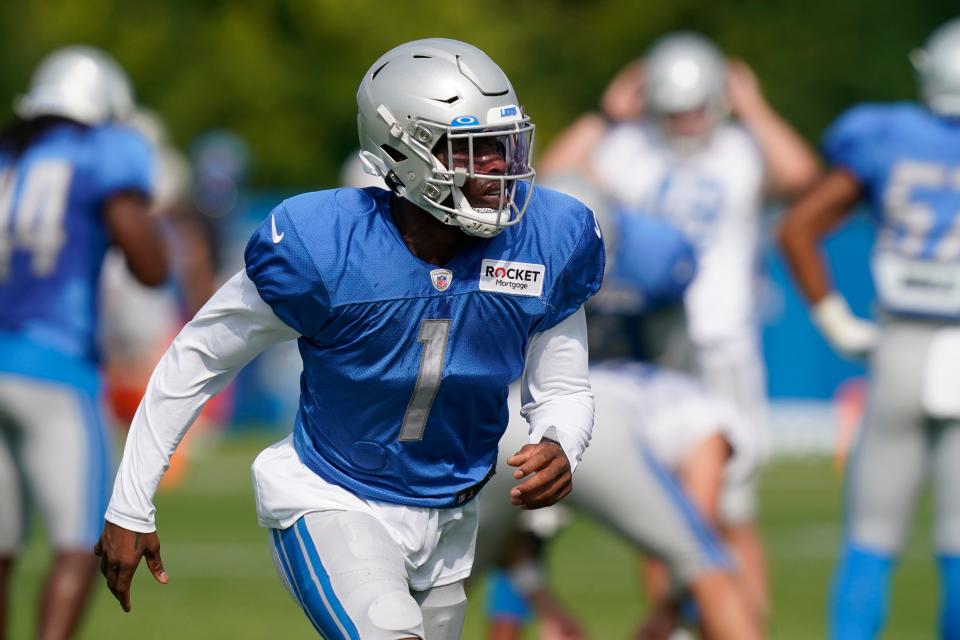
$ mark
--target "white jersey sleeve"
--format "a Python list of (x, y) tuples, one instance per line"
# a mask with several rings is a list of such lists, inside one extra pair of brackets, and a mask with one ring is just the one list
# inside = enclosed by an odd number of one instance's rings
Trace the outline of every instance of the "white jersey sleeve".
[(551, 329), (535, 334), (529, 341), (526, 356), (526, 364), (521, 385), (521, 412), (529, 422), (530, 443), (536, 443), (545, 437), (558, 441), (567, 457), (572, 471), (576, 468), (590, 440), (594, 417), (594, 401), (588, 374), (587, 337), (585, 315), (582, 307)]
[(206, 402), (226, 385), (245, 364), (271, 345), (296, 338), (300, 335), (279, 319), (262, 299), (245, 272), (241, 271), (228, 281), (181, 331), (162, 358), (151, 376), (143, 399), (131, 424), (112, 496), (105, 515), (106, 520), (130, 530), (146, 533), (156, 530), (153, 498), (161, 478), (177, 445)]

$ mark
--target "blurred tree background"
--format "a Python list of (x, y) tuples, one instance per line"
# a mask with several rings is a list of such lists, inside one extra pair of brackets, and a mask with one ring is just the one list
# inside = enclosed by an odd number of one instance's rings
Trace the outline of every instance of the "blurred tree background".
[(380, 53), (401, 42), (419, 37), (444, 36), (469, 41), (487, 52), (505, 69), (537, 125), (540, 148), (582, 111), (592, 108), (608, 79), (663, 32), (682, 28), (695, 29), (715, 39), (729, 54), (745, 58), (756, 70), (771, 102), (812, 140), (840, 110), (860, 100), (912, 99), (916, 91), (907, 56), (939, 24), (957, 14), (956, 0), (806, 0), (649, 0), (430, 2), (389, 3), (372, 0), (167, 0), (147, 2), (132, 0), (4, 0), (0, 9), (0, 102), (7, 105), (25, 88), (34, 65), (53, 47), (84, 42), (108, 49), (130, 71), (141, 103), (153, 108), (168, 121), (174, 141), (182, 145), (207, 128), (226, 127), (241, 133), (254, 148), (254, 184), (288, 188), (318, 188), (334, 185), (342, 160), (356, 145), (354, 93), (362, 74)]

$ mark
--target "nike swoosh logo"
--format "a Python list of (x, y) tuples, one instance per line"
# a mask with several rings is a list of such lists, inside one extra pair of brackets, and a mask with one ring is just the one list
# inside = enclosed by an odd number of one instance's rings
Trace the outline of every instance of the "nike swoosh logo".
[(271, 216), (271, 224), (272, 240), (274, 244), (280, 243), (285, 234), (283, 233), (278, 233), (276, 227), (275, 216), (273, 213)]

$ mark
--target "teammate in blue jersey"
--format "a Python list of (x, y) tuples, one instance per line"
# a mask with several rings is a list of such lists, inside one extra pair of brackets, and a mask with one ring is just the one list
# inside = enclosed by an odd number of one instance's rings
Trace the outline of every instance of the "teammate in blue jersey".
[(524, 411), (530, 423), (530, 442), (509, 459), (519, 484), (501, 498), (526, 509), (547, 506), (566, 496), (592, 428), (593, 401), (587, 377), (586, 330), (582, 305), (599, 287), (605, 262), (600, 228), (586, 206), (560, 193), (534, 187), (529, 148), (533, 129), (503, 71), (479, 49), (450, 39), (426, 39), (402, 45), (381, 56), (364, 76), (357, 95), (361, 159), (367, 170), (382, 176), (390, 189), (342, 189), (303, 194), (280, 203), (252, 236), (245, 253), (246, 268), (224, 285), (181, 333), (158, 365), (132, 425), (99, 546), (108, 585), (127, 611), (130, 607), (130, 581), (142, 555), (158, 581), (168, 580), (159, 555), (152, 498), (171, 452), (205, 401), (261, 350), (283, 340), (297, 339), (303, 362), (300, 406), (292, 435), (261, 453), (252, 467), (259, 521), (267, 529), (279, 575), (320, 636), (356, 639), (459, 638), (466, 606), (462, 583), (470, 573), (478, 519), (475, 495), (490, 476), (508, 417), (507, 386), (522, 375)]
[[(878, 637), (886, 617), (891, 572), (907, 537), (917, 499), (929, 474), (935, 490), (934, 544), (941, 574), (942, 604), (940, 631), (943, 638), (960, 638), (960, 456), (960, 395), (955, 384), (960, 377), (960, 65), (960, 19), (941, 26), (912, 58), (919, 72), (924, 104), (864, 104), (847, 111), (825, 134), (824, 149), (834, 171), (787, 213), (779, 237), (801, 291), (812, 305), (811, 313), (820, 330), (837, 350), (855, 357), (869, 354), (871, 379), (867, 412), (846, 476), (845, 532), (830, 603), (830, 633), (833, 638), (853, 639)], [(870, 207), (878, 232), (871, 263), (880, 309), (878, 325), (852, 315), (843, 297), (832, 290), (827, 266), (817, 252), (823, 237), (862, 200)]]
[(24, 539), (26, 495), (33, 495), (45, 523), (55, 555), (40, 600), (38, 638), (69, 638), (79, 620), (97, 567), (92, 548), (98, 537), (112, 473), (108, 435), (99, 406), (98, 360), (95, 339), (98, 323), (98, 279), (105, 251), (111, 243), (121, 248), (134, 275), (145, 284), (158, 284), (166, 278), (163, 240), (148, 215), (151, 189), (151, 159), (147, 143), (131, 129), (110, 123), (132, 109), (132, 94), (123, 70), (103, 52), (83, 46), (56, 50), (41, 63), (25, 96), (17, 103), (15, 120), (0, 134), (0, 438), (0, 637), (5, 627), (8, 584), (13, 562)]

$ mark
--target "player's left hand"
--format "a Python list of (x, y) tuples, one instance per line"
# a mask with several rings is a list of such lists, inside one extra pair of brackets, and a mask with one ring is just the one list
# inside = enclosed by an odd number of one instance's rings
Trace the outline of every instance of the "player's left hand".
[(518, 467), (514, 472), (514, 478), (518, 480), (527, 479), (511, 490), (510, 498), (513, 505), (528, 509), (535, 509), (552, 505), (570, 493), (572, 489), (572, 471), (568, 460), (561, 446), (555, 441), (546, 438), (535, 444), (527, 444), (506, 461), (508, 465)]

